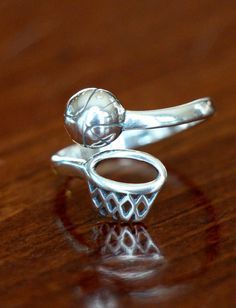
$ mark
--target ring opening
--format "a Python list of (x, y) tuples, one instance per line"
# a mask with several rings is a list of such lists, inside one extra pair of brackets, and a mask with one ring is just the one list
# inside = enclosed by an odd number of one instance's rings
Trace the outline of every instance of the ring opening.
[[(96, 186), (108, 191), (119, 192), (119, 194), (130, 194), (134, 195), (139, 194), (144, 195), (156, 192), (158, 192), (164, 183), (166, 179), (167, 175), (166, 170), (163, 164), (157, 159), (149, 154), (143, 152), (132, 150), (122, 149), (120, 150), (108, 150), (97, 154), (93, 156), (91, 160), (90, 159), (86, 165), (86, 173), (89, 182)], [(125, 182), (115, 181), (100, 175), (97, 173), (96, 166), (101, 162), (112, 158), (125, 159), (131, 159), (135, 161), (145, 162), (156, 170), (156, 177), (154, 180), (146, 182), (138, 183), (127, 182), (127, 176)], [(114, 173), (125, 168), (119, 168), (118, 171), (113, 170), (113, 174)]]
[(157, 177), (158, 173), (156, 169), (150, 164), (146, 162), (140, 161), (136, 159), (124, 158), (107, 158), (97, 163), (95, 167), (97, 173), (101, 176), (112, 180), (121, 182), (126, 183), (141, 183), (153, 181)]

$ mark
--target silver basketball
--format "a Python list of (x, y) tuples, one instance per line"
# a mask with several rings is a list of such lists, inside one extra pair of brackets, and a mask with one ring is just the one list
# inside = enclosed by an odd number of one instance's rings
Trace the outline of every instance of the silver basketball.
[(92, 88), (88, 88), (80, 91), (71, 97), (67, 104), (65, 115), (65, 125), (68, 132), (74, 141), (86, 147), (94, 148), (107, 146), (121, 134), (125, 116), (125, 111), (117, 98), (110, 92), (104, 89)]

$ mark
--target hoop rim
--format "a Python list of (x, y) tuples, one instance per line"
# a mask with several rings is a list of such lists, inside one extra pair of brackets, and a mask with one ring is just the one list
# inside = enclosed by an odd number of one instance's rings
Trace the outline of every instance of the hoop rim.
[[(85, 169), (89, 180), (99, 187), (105, 190), (128, 194), (148, 194), (159, 191), (163, 185), (167, 177), (167, 171), (162, 162), (151, 155), (140, 151), (130, 150), (125, 149), (123, 150), (111, 150), (98, 153), (91, 158), (87, 163)], [(98, 174), (96, 167), (99, 162), (112, 158), (126, 158), (144, 162), (152, 166), (158, 173), (155, 179), (151, 181), (142, 183), (128, 183), (116, 181), (106, 178)]]

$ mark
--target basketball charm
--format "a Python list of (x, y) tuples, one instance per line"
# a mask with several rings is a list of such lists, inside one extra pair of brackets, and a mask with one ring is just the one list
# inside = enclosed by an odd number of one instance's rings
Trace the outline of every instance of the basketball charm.
[(86, 147), (95, 148), (107, 146), (121, 134), (125, 117), (125, 110), (122, 106), (117, 98), (110, 92), (102, 89), (91, 88), (80, 91), (71, 97), (67, 104), (65, 115), (65, 125), (68, 132), (74, 141)]

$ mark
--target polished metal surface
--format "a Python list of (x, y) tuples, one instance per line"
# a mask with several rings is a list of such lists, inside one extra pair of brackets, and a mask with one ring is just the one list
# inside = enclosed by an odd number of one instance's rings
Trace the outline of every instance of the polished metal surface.
[[(67, 104), (65, 115), (65, 126), (68, 132), (74, 141), (86, 147), (95, 148), (107, 146), (120, 136), (122, 131), (133, 130), (137, 130), (161, 128), (177, 126), (177, 130), (181, 130), (188, 127), (190, 127), (183, 124), (194, 125), (213, 114), (214, 110), (210, 98), (205, 98), (199, 99), (189, 103), (174, 107), (147, 111), (133, 111), (125, 110), (117, 98), (110, 92), (106, 90), (94, 88), (89, 88), (80, 91), (71, 97)], [(177, 131), (173, 128), (172, 132)]]
[[(174, 107), (148, 111), (126, 111), (115, 96), (110, 92), (102, 89), (88, 88), (78, 92), (68, 101), (65, 113), (65, 126), (72, 139), (77, 143), (59, 151), (51, 158), (54, 168), (60, 173), (69, 176), (83, 177), (87, 179), (92, 200), (95, 207), (101, 215), (123, 220), (139, 221), (145, 218), (158, 193), (166, 180), (167, 174), (166, 169), (160, 161), (147, 153), (131, 150), (131, 148), (135, 148), (161, 140), (192, 126), (200, 123), (214, 113), (214, 108), (209, 98), (202, 98), (189, 103)], [(104, 178), (95, 171), (99, 162), (111, 158), (127, 158), (146, 162), (156, 170), (157, 176), (153, 181), (138, 184), (130, 183), (123, 183)]]
[(121, 134), (125, 117), (125, 110), (114, 95), (108, 91), (101, 89), (93, 88), (89, 88), (80, 91), (71, 97), (67, 104), (65, 115), (65, 125), (68, 132), (74, 141), (84, 146), (94, 148), (106, 146), (114, 140)]

